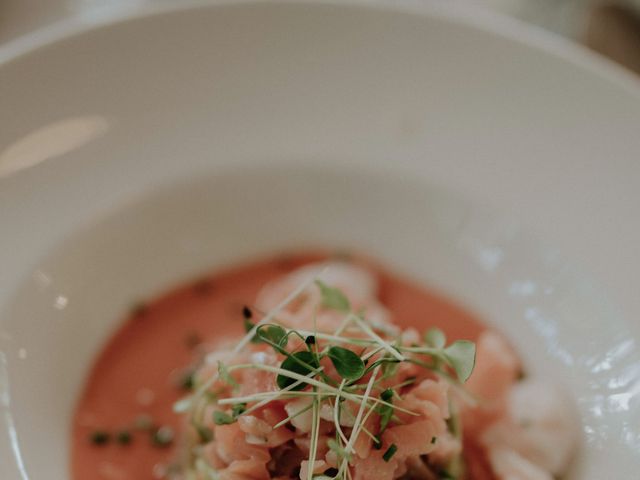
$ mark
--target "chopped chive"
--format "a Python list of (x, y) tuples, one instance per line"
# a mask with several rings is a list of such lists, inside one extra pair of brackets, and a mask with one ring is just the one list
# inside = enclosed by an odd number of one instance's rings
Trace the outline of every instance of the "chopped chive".
[(397, 447), (395, 444), (391, 444), (387, 450), (384, 453), (382, 457), (385, 462), (389, 462), (389, 461), (394, 455), (397, 451)]
[(107, 444), (110, 440), (110, 435), (108, 432), (101, 430), (96, 430), (90, 435), (90, 439), (91, 443), (97, 446), (103, 446)]
[[(394, 413), (394, 406), (387, 404), (383, 404), (378, 406), (376, 410), (380, 417), (380, 435), (384, 432), (392, 418)], [(384, 402), (390, 403), (393, 397), (393, 390), (387, 389), (381, 393), (380, 397)]]
[(116, 442), (121, 445), (127, 445), (131, 443), (132, 441), (132, 436), (129, 430), (120, 430), (116, 435)]
[(380, 398), (386, 402), (387, 402), (393, 398), (393, 390), (389, 389), (386, 389), (381, 393)]
[(435, 444), (437, 440), (437, 437), (433, 436), (431, 440), (431, 444)]
[(247, 305), (243, 306), (242, 313), (244, 319), (249, 320), (251, 319), (253, 315), (251, 310)]
[(181, 378), (179, 382), (179, 387), (184, 390), (188, 391), (193, 390), (194, 386), (194, 381), (195, 381), (194, 377), (195, 373), (194, 371), (189, 371), (185, 373), (184, 373)]

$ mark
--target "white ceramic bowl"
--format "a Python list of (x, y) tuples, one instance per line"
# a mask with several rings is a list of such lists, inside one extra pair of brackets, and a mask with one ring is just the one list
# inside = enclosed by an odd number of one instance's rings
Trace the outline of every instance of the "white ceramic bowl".
[[(38, 480), (67, 478), (69, 415), (92, 356), (132, 301), (158, 292), (212, 267), (269, 250), (316, 245), (360, 248), (471, 307), (511, 336), (533, 372), (565, 382), (576, 398), (583, 425), (583, 445), (571, 477), (592, 480), (613, 476), (631, 479), (640, 469), (640, 361), (635, 327), (624, 321), (640, 313), (636, 279), (640, 225), (635, 211), (639, 202), (640, 93), (630, 76), (580, 51), (494, 19), (472, 20), (440, 3), (378, 3), (245, 2), (232, 5), (187, 6), (138, 16), (47, 43), (53, 37), (87, 25), (71, 25), (2, 49), (0, 132), (0, 265), (0, 478)], [(563, 252), (552, 250), (519, 229), (521, 222)], [(563, 257), (581, 266), (586, 275), (568, 266)]]

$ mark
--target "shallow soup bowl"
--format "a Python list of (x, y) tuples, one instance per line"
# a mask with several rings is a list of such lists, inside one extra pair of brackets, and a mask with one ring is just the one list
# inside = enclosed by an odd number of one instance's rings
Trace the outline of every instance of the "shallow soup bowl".
[[(0, 90), (7, 93), (0, 116), (0, 223), (2, 230), (0, 290), (0, 479), (68, 479), (71, 414), (93, 358), (131, 306), (213, 269), (269, 254), (318, 248), (360, 252), (456, 301), (505, 334), (520, 353), (528, 371), (562, 385), (572, 396), (580, 422), (580, 446), (567, 479), (633, 478), (640, 469), (640, 362), (636, 327), (627, 321), (639, 305), (630, 284), (638, 259), (627, 259), (640, 230), (631, 213), (638, 200), (636, 155), (640, 139), (630, 124), (640, 119), (640, 96), (627, 75), (567, 46), (549, 47), (532, 32), (517, 40), (510, 27), (491, 21), (476, 23), (454, 8), (437, 3), (388, 5), (320, 2), (198, 2), (128, 14), (124, 20), (90, 19), (1, 50)], [(601, 162), (603, 147), (594, 133), (619, 140), (607, 142), (608, 167)], [(620, 233), (615, 239), (603, 234), (605, 227)], [(597, 248), (608, 250), (606, 263)]]

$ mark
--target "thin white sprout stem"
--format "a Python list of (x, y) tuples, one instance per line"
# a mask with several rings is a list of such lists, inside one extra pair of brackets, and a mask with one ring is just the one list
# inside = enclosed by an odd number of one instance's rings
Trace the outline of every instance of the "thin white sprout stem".
[(288, 377), (319, 388), (331, 392), (335, 394), (338, 391), (334, 387), (310, 377), (305, 376), (292, 371), (287, 370), (277, 367), (261, 364), (237, 364), (229, 367), (228, 370), (232, 371), (240, 369), (246, 369), (251, 368), (265, 371)]
[[(363, 433), (367, 435), (375, 444), (377, 441), (376, 437), (365, 427), (363, 426), (361, 429), (361, 433)], [(365, 415), (365, 420), (364, 418), (363, 422), (367, 420), (368, 415)], [(371, 412), (371, 409), (370, 409), (368, 413)]]
[(293, 419), (304, 413), (313, 407), (313, 403), (312, 403), (307, 406), (297, 411), (293, 414), (289, 416), (272, 427), (274, 430), (284, 425)]
[(291, 329), (286, 327), (284, 328), (288, 331), (295, 331), (299, 333), (305, 337), (311, 335), (315, 335), (318, 339), (331, 341), (339, 343), (347, 344), (362, 345), (366, 345), (379, 344), (375, 341), (370, 339), (365, 338), (361, 338), (343, 337), (325, 333), (319, 332), (314, 334), (312, 331), (295, 329)]
[(315, 275), (310, 276), (307, 280), (303, 282), (295, 289), (273, 309), (258, 322), (253, 327), (240, 341), (232, 350), (232, 354), (237, 354), (249, 343), (254, 336), (258, 328), (263, 324), (268, 323), (276, 316), (290, 303), (294, 300), (309, 286), (327, 270), (329, 266), (325, 266), (318, 271)]
[[(218, 400), (217, 404), (225, 405), (250, 402), (255, 400), (264, 399), (260, 404), (260, 407), (280, 397), (304, 397), (309, 396), (314, 397), (321, 396), (330, 398), (331, 397), (337, 396), (337, 390), (334, 392), (330, 391), (321, 393), (308, 391), (301, 392), (293, 391), (283, 392), (285, 393), (281, 395), (282, 392), (262, 392), (242, 397), (234, 397)], [(404, 408), (394, 405), (379, 398), (371, 397), (365, 400), (374, 404), (378, 404), (392, 407), (396, 410), (403, 413), (414, 416), (419, 416), (420, 414)], [(364, 399), (364, 395), (356, 394), (343, 391), (339, 394), (346, 399), (359, 404)], [(243, 413), (248, 413), (249, 409)], [(255, 409), (255, 406), (250, 409)]]
[[(305, 382), (302, 380), (297, 380), (297, 381), (288, 386), (276, 393), (270, 398), (266, 398), (250, 408), (244, 413), (247, 414), (252, 412), (273, 401), (278, 398), (283, 394), (292, 393), (291, 391), (299, 385)], [(309, 376), (313, 376), (323, 369), (323, 366), (313, 371), (308, 374)]]
[(345, 450), (350, 454), (353, 450), (353, 446), (360, 432), (361, 423), (364, 411), (366, 407), (366, 403), (371, 393), (372, 388), (380, 368), (379, 364), (374, 370), (369, 381), (366, 389), (355, 420), (353, 429)]
[(370, 358), (381, 351), (384, 350), (384, 347), (380, 346), (379, 347), (369, 352), (360, 358), (364, 361), (368, 360)]
[(364, 322), (356, 315), (352, 315), (352, 318), (361, 329), (368, 335), (375, 340), (381, 346), (397, 359), (400, 361), (404, 361), (405, 360), (404, 356), (389, 344), (385, 341), (378, 335)]
[(346, 329), (349, 324), (351, 320), (351, 312), (349, 312), (343, 319), (342, 321), (334, 333), (334, 336), (339, 337), (344, 330)]
[[(369, 396), (375, 382), (375, 379), (380, 368), (379, 364), (374, 370), (368, 383), (365, 392), (364, 397), (358, 411), (351, 434), (348, 442), (344, 450), (349, 454), (353, 451), (353, 445), (358, 437), (360, 425), (362, 421), (362, 416), (365, 408), (366, 400)], [(348, 459), (344, 458), (338, 472), (338, 476), (346, 470), (348, 473)]]
[(338, 389), (338, 393), (336, 395), (334, 407), (334, 421), (336, 428), (336, 430), (341, 438), (345, 444), (349, 442), (341, 427), (340, 422), (340, 395), (344, 386), (346, 382), (346, 379), (343, 379)]
[(307, 480), (313, 480), (313, 470), (314, 470), (317, 451), (319, 432), (320, 423), (319, 406), (319, 400), (316, 398), (313, 399), (312, 409), (313, 413), (312, 418), (312, 429), (311, 434), (310, 455), (308, 463), (308, 469)]

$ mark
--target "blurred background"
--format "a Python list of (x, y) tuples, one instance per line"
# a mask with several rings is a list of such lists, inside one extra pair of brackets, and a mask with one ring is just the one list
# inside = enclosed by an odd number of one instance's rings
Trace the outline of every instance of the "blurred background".
[[(585, 45), (640, 74), (640, 0), (447, 0), (467, 5), (471, 8), (482, 8), (502, 13), (532, 24)], [(139, 8), (142, 4), (175, 2), (181, 0), (0, 0), (0, 45), (32, 31), (52, 25), (70, 16), (82, 17), (89, 20), (115, 14), (120, 11)]]

